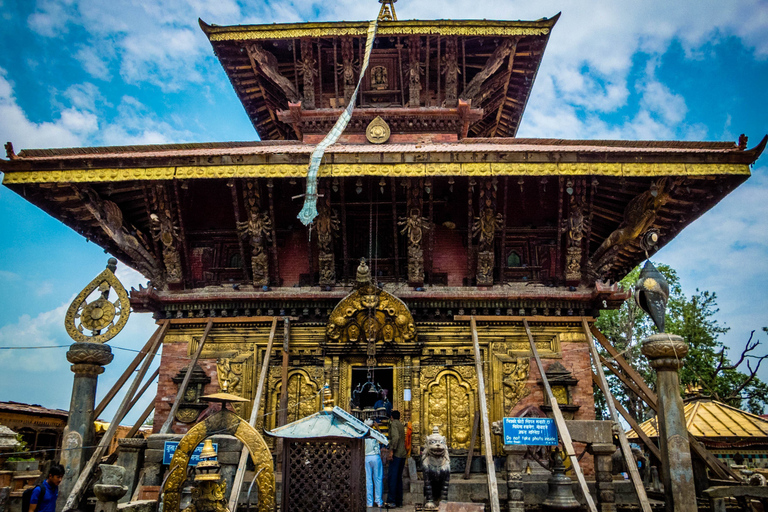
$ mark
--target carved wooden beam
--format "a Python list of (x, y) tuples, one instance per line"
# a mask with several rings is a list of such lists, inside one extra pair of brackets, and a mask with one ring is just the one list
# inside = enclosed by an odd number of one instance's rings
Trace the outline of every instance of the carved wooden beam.
[(421, 70), (420, 56), (421, 40), (420, 36), (409, 36), (409, 106), (414, 107), (420, 106), (420, 96), (421, 84), (420, 80)]
[(296, 89), (289, 79), (282, 75), (279, 71), (277, 58), (270, 52), (262, 48), (260, 44), (256, 43), (252, 43), (246, 47), (252, 68), (257, 75), (264, 74), (278, 86), (286, 96), (290, 102), (299, 102), (300, 98)]
[(503, 63), (504, 59), (511, 53), (515, 51), (517, 44), (517, 39), (505, 39), (502, 43), (492, 54), (481, 71), (477, 73), (467, 86), (459, 98), (468, 101), (473, 100), (478, 94), (482, 85), (490, 76), (494, 74)]

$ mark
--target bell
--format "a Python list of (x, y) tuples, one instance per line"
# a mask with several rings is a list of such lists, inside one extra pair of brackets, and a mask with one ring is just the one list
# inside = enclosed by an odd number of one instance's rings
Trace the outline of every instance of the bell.
[(205, 439), (203, 448), (200, 455), (200, 459), (209, 459), (217, 457), (217, 453), (214, 448), (211, 438)]
[(554, 465), (552, 474), (548, 480), (548, 492), (547, 497), (542, 504), (543, 511), (564, 511), (577, 510), (581, 508), (573, 493), (573, 481), (569, 477), (565, 475), (565, 468), (560, 453), (556, 452), (553, 458)]

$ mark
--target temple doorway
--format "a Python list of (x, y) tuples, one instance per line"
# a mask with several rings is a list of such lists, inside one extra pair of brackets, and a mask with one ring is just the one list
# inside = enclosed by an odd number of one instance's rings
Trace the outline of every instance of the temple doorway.
[(354, 404), (354, 408), (361, 410), (371, 410), (375, 408), (376, 402), (383, 398), (381, 390), (387, 390), (387, 399), (391, 403), (393, 395), (393, 367), (377, 367), (371, 373), (371, 382), (369, 382), (368, 369), (363, 367), (352, 367), (352, 373), (350, 395)]

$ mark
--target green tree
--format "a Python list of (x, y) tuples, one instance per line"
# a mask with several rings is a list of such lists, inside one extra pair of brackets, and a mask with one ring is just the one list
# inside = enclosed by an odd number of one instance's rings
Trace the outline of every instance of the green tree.
[[(727, 327), (720, 325), (715, 317), (718, 311), (715, 293), (697, 290), (690, 298), (683, 293), (675, 270), (660, 263), (657, 268), (666, 278), (671, 286), (666, 318), (666, 331), (683, 337), (688, 344), (689, 350), (680, 373), (682, 390), (689, 386), (700, 388), (703, 394), (738, 408), (744, 407), (752, 413), (761, 414), (764, 407), (763, 398), (768, 395), (768, 385), (757, 378), (756, 374), (760, 364), (768, 355), (756, 355), (756, 350), (761, 343), (751, 336), (737, 361), (732, 362), (718, 337), (728, 331)], [(648, 365), (648, 361), (640, 352), (640, 344), (643, 339), (656, 331), (652, 322), (631, 297), (618, 309), (602, 312), (596, 322), (597, 327), (635, 370), (640, 374), (651, 388), (655, 381), (655, 373)], [(619, 379), (611, 373), (606, 372), (611, 392), (635, 419), (640, 422), (648, 418), (652, 413), (639, 398)], [(632, 290), (639, 277), (640, 267), (636, 267), (619, 283), (623, 290)], [(606, 417), (605, 399), (595, 386), (597, 414)], [(607, 354), (602, 355), (611, 362)]]

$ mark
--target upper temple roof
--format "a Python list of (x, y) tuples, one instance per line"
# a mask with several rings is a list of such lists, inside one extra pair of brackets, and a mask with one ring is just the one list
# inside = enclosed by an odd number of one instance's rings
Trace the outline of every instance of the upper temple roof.
[[(363, 79), (357, 105), (345, 134), (362, 133), (376, 114), (391, 125), (393, 134), (444, 133), (456, 137), (512, 137), (516, 133), (552, 28), (558, 16), (532, 21), (436, 20), (380, 21), (369, 67)], [(225, 26), (208, 25), (201, 20), (201, 24), (261, 140), (309, 140), (326, 134), (338, 117), (358, 80), (368, 22), (328, 22)]]

